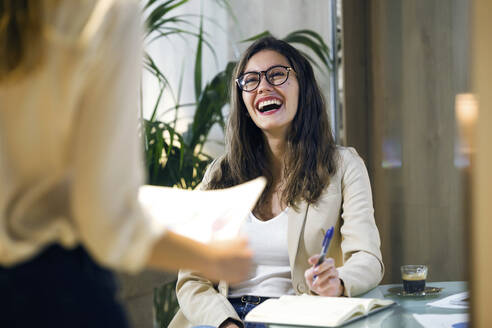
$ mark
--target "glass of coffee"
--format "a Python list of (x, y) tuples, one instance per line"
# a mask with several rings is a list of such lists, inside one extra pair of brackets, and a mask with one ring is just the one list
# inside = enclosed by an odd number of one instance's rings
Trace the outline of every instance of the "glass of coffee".
[(424, 292), (428, 269), (426, 265), (402, 265), (401, 268), (401, 272), (403, 283), (403, 289), (405, 293), (412, 294), (416, 294)]

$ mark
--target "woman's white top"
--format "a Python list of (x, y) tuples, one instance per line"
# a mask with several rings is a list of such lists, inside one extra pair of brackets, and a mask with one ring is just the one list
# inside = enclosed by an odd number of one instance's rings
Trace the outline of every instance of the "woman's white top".
[(46, 10), (43, 18), (44, 60), (38, 68), (22, 79), (0, 81), (0, 266), (11, 266), (30, 259), (51, 243), (58, 243), (69, 249), (81, 244), (102, 264), (116, 269), (135, 271), (142, 268), (155, 240), (163, 234), (163, 228), (144, 211), (137, 200), (138, 188), (144, 181), (141, 142), (138, 137), (138, 97), (142, 55), (142, 31), (139, 0), (87, 0), (83, 1), (43, 1)]
[(279, 297), (286, 294), (295, 294), (293, 289), (289, 261), (287, 241), (287, 213), (288, 207), (277, 216), (267, 221), (258, 220), (251, 212), (242, 228), (242, 233), (248, 237), (249, 245), (254, 253), (253, 262), (253, 267), (248, 279), (238, 284), (230, 286), (228, 297), (236, 297), (246, 295), (250, 295), (270, 297)]

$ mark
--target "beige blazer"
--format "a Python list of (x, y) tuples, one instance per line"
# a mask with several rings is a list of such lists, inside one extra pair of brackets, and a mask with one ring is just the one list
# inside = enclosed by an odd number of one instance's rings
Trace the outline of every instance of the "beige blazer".
[[(355, 296), (374, 288), (382, 279), (384, 271), (380, 249), (380, 236), (374, 220), (371, 190), (368, 174), (363, 161), (353, 148), (337, 147), (337, 170), (326, 189), (313, 206), (301, 201), (298, 210), (288, 210), (288, 251), (292, 277), (292, 284), (296, 294), (312, 293), (305, 282), (304, 273), (309, 267), (308, 258), (319, 252), (326, 229), (335, 225), (335, 232), (328, 251), (328, 257), (334, 258), (340, 277), (344, 283), (346, 296)], [(240, 319), (232, 306), (227, 299), (228, 285), (222, 281), (217, 285), (189, 271), (180, 271), (176, 288), (180, 309), (170, 324), (171, 328), (181, 328), (199, 325), (209, 325), (217, 327), (228, 318)], [(209, 171), (205, 177), (211, 176)]]

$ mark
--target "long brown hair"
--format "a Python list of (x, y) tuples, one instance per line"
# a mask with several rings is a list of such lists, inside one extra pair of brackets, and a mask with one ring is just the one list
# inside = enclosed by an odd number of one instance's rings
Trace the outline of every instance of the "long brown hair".
[(41, 45), (42, 15), (42, 1), (38, 0), (0, 0), (0, 81), (12, 72), (17, 71), (27, 72), (36, 67), (41, 60), (43, 53)]
[(335, 172), (335, 152), (336, 146), (332, 135), (324, 100), (316, 81), (312, 67), (303, 55), (287, 42), (269, 36), (260, 39), (255, 42), (245, 51), (237, 65), (231, 83), (231, 109), (226, 132), (226, 153), (214, 170), (210, 181), (206, 187), (210, 189), (215, 189), (229, 187), (250, 180), (259, 176), (266, 176), (268, 184), (260, 199), (257, 206), (261, 205), (265, 200), (272, 187), (273, 180), (271, 170), (266, 154), (266, 146), (262, 131), (255, 124), (249, 116), (242, 98), (242, 92), (235, 83), (235, 78), (240, 75), (251, 57), (262, 50), (273, 50), (284, 56), (296, 73), (299, 85), (298, 109), (287, 133), (287, 147), (284, 168), (285, 187), (282, 194), (282, 199), (287, 205), (295, 207), (300, 200), (304, 200), (310, 203), (316, 202), (323, 190), (329, 184), (330, 175)]

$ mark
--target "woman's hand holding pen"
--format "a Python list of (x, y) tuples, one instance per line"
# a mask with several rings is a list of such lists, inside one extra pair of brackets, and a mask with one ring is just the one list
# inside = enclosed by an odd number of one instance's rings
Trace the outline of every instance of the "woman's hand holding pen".
[(310, 257), (308, 261), (312, 266), (311, 268), (305, 271), (305, 279), (311, 291), (323, 296), (339, 296), (343, 294), (344, 288), (342, 282), (338, 276), (338, 271), (335, 266), (335, 261), (331, 258), (325, 258), (332, 238), (334, 234), (334, 227), (332, 226), (326, 231), (322, 246), (321, 253)]
[(325, 259), (320, 265), (316, 266), (318, 262), (320, 255), (313, 255), (307, 261), (313, 266), (305, 271), (305, 279), (310, 289), (317, 294), (323, 296), (340, 296), (343, 294), (344, 288), (341, 281), (338, 276), (338, 270), (336, 269), (334, 260), (330, 258)]

